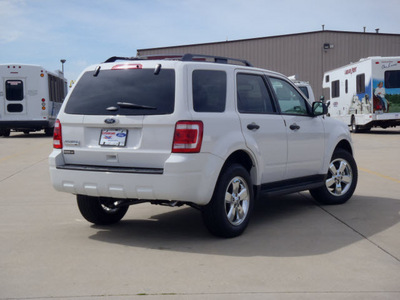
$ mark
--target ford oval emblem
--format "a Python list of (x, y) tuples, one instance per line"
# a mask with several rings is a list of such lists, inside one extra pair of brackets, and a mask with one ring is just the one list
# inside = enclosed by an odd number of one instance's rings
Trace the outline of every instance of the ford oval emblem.
[(108, 118), (103, 121), (107, 124), (115, 124), (116, 122), (116, 120), (112, 118)]

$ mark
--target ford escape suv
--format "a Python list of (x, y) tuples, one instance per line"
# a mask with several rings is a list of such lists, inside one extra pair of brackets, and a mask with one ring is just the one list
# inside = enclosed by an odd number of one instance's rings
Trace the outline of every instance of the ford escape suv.
[(349, 131), (346, 125), (326, 117), (326, 106), (320, 102), (309, 104), (297, 87), (286, 77), (278, 73), (252, 67), (247, 61), (211, 56), (186, 54), (181, 56), (135, 57), (131, 58), (113, 57), (102, 63), (85, 69), (62, 106), (54, 131), (53, 150), (49, 158), (51, 180), (55, 189), (76, 195), (79, 209), (85, 219), (95, 224), (103, 225), (115, 223), (121, 220), (131, 205), (145, 202), (172, 206), (189, 205), (201, 210), (204, 222), (209, 231), (217, 236), (232, 237), (240, 235), (249, 223), (255, 199), (265, 199), (269, 196), (308, 190), (317, 201), (324, 204), (342, 204), (351, 197), (356, 187), (358, 175)]

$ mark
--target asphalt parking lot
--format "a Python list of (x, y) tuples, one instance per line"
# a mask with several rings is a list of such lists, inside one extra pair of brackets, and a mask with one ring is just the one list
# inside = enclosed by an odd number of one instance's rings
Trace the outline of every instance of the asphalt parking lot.
[(0, 138), (0, 299), (249, 299), (400, 299), (400, 129), (374, 130), (370, 133), (353, 135), (359, 172), (359, 184), (354, 196), (348, 203), (338, 206), (319, 206), (313, 202), (307, 191), (273, 199), (258, 204), (251, 222), (244, 235), (234, 239), (221, 239), (211, 236), (203, 226), (200, 213), (192, 208), (171, 208), (143, 204), (131, 207), (123, 220), (117, 225), (104, 227), (92, 226), (81, 217), (73, 195), (56, 192), (50, 184), (47, 159), (52, 147), (52, 139), (41, 133), (30, 134), (14, 133), (8, 138)]

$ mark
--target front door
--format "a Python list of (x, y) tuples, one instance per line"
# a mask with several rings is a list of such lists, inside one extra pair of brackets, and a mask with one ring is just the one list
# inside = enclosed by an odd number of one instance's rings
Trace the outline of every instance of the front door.
[(324, 142), (324, 129), (322, 119), (324, 117), (312, 117), (310, 106), (300, 93), (287, 81), (280, 78), (269, 77), (278, 102), (282, 116), (285, 121), (288, 140), (288, 155), (285, 179), (290, 179), (307, 176), (316, 175), (322, 167), (324, 151), (325, 147)]

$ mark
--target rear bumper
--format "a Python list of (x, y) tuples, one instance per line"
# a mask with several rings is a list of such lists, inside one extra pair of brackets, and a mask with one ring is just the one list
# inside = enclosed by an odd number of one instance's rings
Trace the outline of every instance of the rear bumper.
[(215, 155), (202, 153), (196, 154), (172, 154), (165, 164), (163, 169), (157, 169), (157, 172), (145, 171), (141, 169), (136, 173), (134, 169), (129, 172), (118, 171), (118, 168), (111, 171), (101, 167), (89, 168), (78, 166), (65, 165), (61, 151), (55, 149), (49, 157), (50, 175), (53, 186), (56, 190), (73, 194), (80, 194), (99, 197), (108, 197), (126, 199), (153, 200), (163, 200), (189, 202), (201, 205), (207, 204), (211, 199), (218, 176), (223, 164), (223, 160)]

